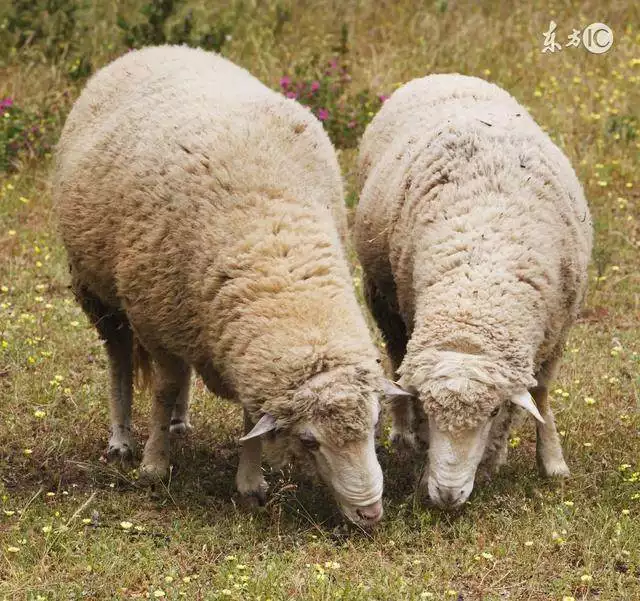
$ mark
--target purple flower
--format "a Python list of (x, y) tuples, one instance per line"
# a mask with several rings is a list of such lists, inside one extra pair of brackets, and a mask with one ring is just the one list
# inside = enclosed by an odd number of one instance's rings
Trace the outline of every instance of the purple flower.
[(13, 99), (9, 97), (6, 97), (0, 101), (0, 110), (4, 110), (4, 109), (12, 107), (14, 103), (13, 104)]
[(316, 92), (320, 87), (320, 83), (317, 81), (313, 81), (311, 84), (310, 88), (311, 92)]
[(281, 88), (286, 89), (288, 88), (291, 83), (291, 80), (289, 76), (283, 76), (280, 80), (280, 84)]
[(318, 111), (317, 116), (320, 121), (324, 121), (328, 119), (329, 118), (329, 114), (328, 110), (324, 108), (320, 108)]
[(381, 103), (383, 103), (389, 98), (388, 96), (384, 94), (379, 94), (378, 97)]
[(295, 92), (291, 91), (288, 91), (285, 96), (290, 99), (295, 99), (297, 98), (297, 94)]

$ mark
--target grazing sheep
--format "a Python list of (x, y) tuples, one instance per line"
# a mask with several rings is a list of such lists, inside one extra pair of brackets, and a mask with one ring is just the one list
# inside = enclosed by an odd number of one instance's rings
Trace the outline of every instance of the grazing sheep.
[(385, 337), (390, 357), (405, 392), (391, 390), (392, 439), (415, 443), (415, 421), (428, 421), (429, 465), (423, 480), (433, 501), (442, 506), (461, 506), (472, 491), (476, 471), (491, 435), (489, 466), (496, 470), (506, 457), (506, 440), (515, 404), (524, 408), (537, 418), (537, 454), (540, 471), (547, 476), (569, 475), (546, 395), (571, 325), (575, 319), (587, 284), (587, 267), (592, 245), (592, 223), (582, 189), (566, 157), (508, 92), (477, 78), (448, 74), (415, 79), (395, 92), (366, 130), (361, 146), (359, 162), (362, 192), (356, 216), (355, 246), (364, 270), (367, 301)]
[(302, 106), (270, 90), (243, 69), (212, 53), (168, 45), (132, 52), (111, 63), (91, 79), (68, 118), (58, 148), (54, 195), (63, 239), (67, 248), (75, 294), (105, 341), (110, 361), (112, 383), (110, 456), (129, 458), (133, 448), (130, 425), (134, 348), (151, 358), (155, 379), (150, 433), (141, 464), (146, 476), (166, 477), (169, 467), (169, 430), (186, 430), (191, 366), (202, 376), (209, 389), (222, 396), (242, 401), (245, 413), (245, 430), (237, 475), (238, 491), (264, 502), (266, 485), (261, 468), (262, 443), (272, 443), (280, 463), (295, 457), (311, 459), (348, 518), (362, 525), (374, 524), (382, 516), (382, 473), (375, 454), (374, 436), (383, 376), (376, 352), (355, 295), (339, 232), (344, 229), (343, 190), (335, 153), (319, 122)]

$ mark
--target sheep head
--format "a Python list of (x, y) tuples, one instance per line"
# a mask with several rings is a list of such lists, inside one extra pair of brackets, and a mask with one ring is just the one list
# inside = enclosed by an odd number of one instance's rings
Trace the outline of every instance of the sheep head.
[[(382, 517), (383, 475), (375, 453), (375, 429), (380, 409), (379, 402), (381, 383), (376, 374), (359, 369), (335, 369), (312, 376), (291, 394), (291, 402), (279, 405), (256, 424), (255, 435), (263, 437), (266, 453), (274, 464), (283, 464), (294, 460), (317, 474), (330, 488), (339, 506), (347, 518), (361, 526), (371, 526)], [(246, 437), (254, 436), (253, 430)], [(269, 436), (262, 436), (269, 431)]]
[(418, 397), (428, 419), (429, 439), (428, 465), (422, 483), (427, 489), (431, 500), (439, 506), (453, 508), (461, 506), (469, 497), (473, 489), (477, 468), (485, 453), (493, 425), (505, 416), (509, 402), (519, 405), (528, 411), (537, 419), (543, 420), (527, 389), (532, 383), (527, 380), (527, 385), (512, 382), (507, 371), (498, 364), (485, 356), (447, 351), (432, 351), (418, 369), (410, 373), (404, 365), (401, 369), (402, 375), (400, 387)]

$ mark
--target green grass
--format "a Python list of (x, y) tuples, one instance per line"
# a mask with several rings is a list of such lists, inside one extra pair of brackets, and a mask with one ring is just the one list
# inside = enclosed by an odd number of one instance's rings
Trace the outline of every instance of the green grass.
[[(422, 459), (407, 460), (382, 445), (379, 453), (386, 477), (385, 520), (370, 535), (344, 527), (326, 490), (295, 473), (268, 473), (272, 493), (266, 510), (252, 514), (238, 504), (233, 483), (241, 418), (238, 407), (212, 398), (197, 381), (193, 406), (194, 433), (173, 446), (174, 473), (167, 489), (151, 491), (138, 486), (135, 473), (122, 473), (99, 460), (106, 445), (108, 421), (108, 379), (102, 346), (69, 293), (65, 256), (55, 229), (48, 184), (51, 160), (23, 157), (16, 172), (0, 176), (0, 599), (203, 599), (414, 600), (640, 600), (640, 213), (639, 142), (635, 134), (640, 104), (640, 9), (631, 2), (566, 4), (493, 2), (334, 2), (295, 3), (268, 1), (241, 4), (187, 2), (203, 24), (230, 10), (243, 11), (223, 52), (276, 88), (280, 77), (317, 56), (329, 60), (340, 43), (343, 24), (348, 28), (349, 61), (355, 86), (389, 94), (398, 83), (432, 72), (455, 71), (482, 76), (504, 86), (526, 105), (570, 157), (584, 185), (596, 222), (596, 244), (586, 307), (569, 340), (552, 399), (573, 477), (565, 483), (543, 481), (536, 473), (534, 425), (528, 423), (513, 436), (509, 464), (493, 483), (479, 484), (465, 510), (453, 516), (425, 506), (413, 494)], [(56, 103), (66, 108), (83, 85), (68, 75), (74, 56), (53, 60), (42, 51), (42, 44), (16, 51), (0, 46), (0, 98), (8, 96), (33, 112)], [(83, 6), (76, 15), (93, 33), (76, 41), (73, 51), (98, 67), (124, 50), (116, 15), (138, 20), (140, 3), (130, 0)], [(601, 20), (614, 30), (614, 48), (600, 57), (571, 47), (553, 55), (541, 53), (543, 35), (552, 17), (558, 24), (559, 42), (573, 29)], [(148, 398), (136, 396), (134, 433), (140, 447), (146, 438)], [(340, 152), (352, 205), (354, 150)], [(2, 5), (0, 25), (11, 7)]]

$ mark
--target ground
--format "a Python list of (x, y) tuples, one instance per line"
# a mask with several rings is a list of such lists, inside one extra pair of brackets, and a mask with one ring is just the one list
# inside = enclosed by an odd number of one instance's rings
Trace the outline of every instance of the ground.
[[(402, 82), (428, 73), (454, 71), (483, 77), (506, 88), (527, 106), (573, 161), (595, 217), (596, 239), (585, 308), (571, 335), (553, 392), (553, 404), (572, 476), (566, 483), (542, 480), (536, 472), (534, 425), (529, 421), (512, 437), (509, 464), (493, 483), (479, 485), (463, 511), (451, 515), (423, 505), (413, 492), (422, 459), (401, 457), (381, 441), (379, 454), (386, 478), (385, 519), (371, 534), (344, 527), (326, 490), (294, 473), (268, 473), (270, 500), (265, 510), (252, 513), (238, 503), (233, 486), (241, 419), (239, 408), (212, 397), (196, 382), (192, 417), (194, 432), (173, 447), (174, 472), (167, 489), (150, 491), (137, 484), (135, 471), (123, 472), (101, 461), (108, 434), (108, 373), (100, 342), (71, 296), (64, 252), (55, 229), (48, 180), (53, 162), (46, 147), (17, 154), (0, 178), (0, 598), (10, 600), (125, 599), (129, 598), (364, 600), (640, 600), (640, 181), (637, 167), (640, 156), (640, 7), (632, 2), (533, 3), (437, 1), (265, 2), (189, 2), (199, 23), (225, 18), (234, 22), (222, 51), (273, 87), (303, 64), (329, 60), (338, 52), (348, 60), (353, 89), (369, 88), (372, 94), (388, 94)], [(7, 34), (11, 5), (0, 8), (0, 32), (8, 40), (0, 50), (0, 96), (33, 113), (54, 105), (62, 115), (83, 85), (81, 57), (98, 67), (127, 49), (116, 17), (141, 20), (140, 1), (79, 4), (73, 22), (89, 28), (69, 47), (49, 33), (62, 50), (52, 57), (35, 44), (11, 50), (17, 34)], [(614, 35), (613, 47), (602, 55), (567, 45), (571, 31), (599, 21), (608, 24)], [(136, 394), (134, 434), (140, 449), (147, 431), (148, 397)], [(339, 150), (352, 206), (356, 200), (353, 177), (355, 148)], [(555, 52), (542, 52), (551, 20), (557, 23)], [(54, 138), (60, 125), (52, 117)]]

